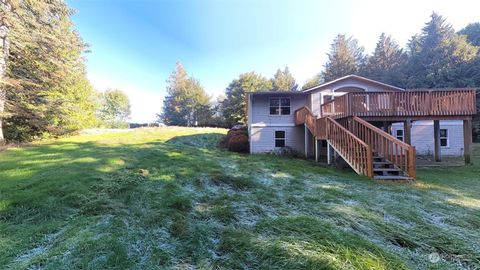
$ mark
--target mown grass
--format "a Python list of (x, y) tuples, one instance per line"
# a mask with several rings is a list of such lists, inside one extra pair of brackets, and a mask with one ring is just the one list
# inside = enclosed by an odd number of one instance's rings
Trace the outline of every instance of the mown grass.
[[(378, 183), (349, 172), (321, 166), (311, 161), (262, 155), (246, 155), (230, 153), (216, 148), (216, 142), (226, 131), (215, 129), (160, 128), (137, 130), (133, 132), (78, 136), (36, 143), (30, 146), (0, 152), (0, 269), (191, 269), (456, 269), (480, 269), (480, 161), (478, 145), (473, 159), (477, 165), (460, 168), (420, 169), (418, 182), (408, 184)], [(440, 261), (432, 263), (427, 256), (434, 252), (440, 255)]]

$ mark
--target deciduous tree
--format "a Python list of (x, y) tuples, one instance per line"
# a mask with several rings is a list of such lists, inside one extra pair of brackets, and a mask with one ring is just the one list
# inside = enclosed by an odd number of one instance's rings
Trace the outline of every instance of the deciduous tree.
[(99, 118), (109, 127), (118, 127), (123, 125), (129, 119), (131, 112), (131, 108), (130, 101), (128, 97), (123, 91), (116, 89), (110, 89), (101, 94), (101, 100), (100, 105)]
[(226, 98), (222, 103), (222, 111), (228, 126), (231, 126), (237, 123), (246, 123), (247, 119), (245, 112), (246, 112), (246, 92), (270, 91), (272, 88), (272, 81), (254, 72), (240, 74), (238, 79), (233, 80), (225, 90)]
[(466, 35), (467, 39), (471, 44), (476, 46), (480, 46), (480, 23), (476, 22), (477, 23), (471, 23), (469, 24), (464, 28), (458, 32), (461, 35)]
[(306, 81), (304, 85), (302, 86), (302, 90), (305, 90), (321, 84), (322, 82), (321, 74), (318, 74), (316, 75), (310, 79)]
[(2, 124), (4, 116), (6, 93), (6, 72), (7, 64), (9, 53), (9, 32), (8, 17), (10, 13), (10, 5), (9, 0), (0, 0), (0, 145), (5, 142), (3, 131), (3, 126)]
[(174, 70), (167, 81), (167, 95), (165, 98), (162, 113), (158, 116), (162, 122), (168, 125), (190, 126), (197, 125), (203, 126), (208, 124), (211, 121), (212, 113), (210, 102), (210, 98), (196, 78), (189, 77), (182, 64), (178, 62)]

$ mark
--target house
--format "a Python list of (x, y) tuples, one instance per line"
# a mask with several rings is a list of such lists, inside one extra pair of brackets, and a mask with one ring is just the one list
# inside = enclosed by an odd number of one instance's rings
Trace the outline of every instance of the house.
[(323, 157), (330, 163), (337, 158), (341, 158), (360, 174), (379, 179), (393, 179), (416, 178), (415, 159), (417, 154), (422, 155), (431, 154), (439, 161), (442, 155), (464, 155), (466, 163), (470, 162), (471, 148), (471, 118), (476, 113), (475, 98), (475, 91), (471, 89), (415, 90), (407, 90), (356, 75), (350, 75), (298, 92), (252, 92), (247, 94), (247, 103), (248, 125), (251, 153), (265, 153), (284, 147), (288, 147), (318, 161)]

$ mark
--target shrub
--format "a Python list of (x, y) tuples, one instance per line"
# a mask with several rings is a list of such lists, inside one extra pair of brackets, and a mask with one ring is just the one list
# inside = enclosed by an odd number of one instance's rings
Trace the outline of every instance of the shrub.
[(247, 136), (243, 134), (234, 134), (236, 135), (232, 135), (228, 141), (228, 149), (229, 151), (238, 152), (248, 152), (249, 150), (249, 145), (248, 136)]
[(237, 125), (228, 131), (227, 135), (222, 138), (219, 143), (219, 147), (226, 148), (230, 151), (239, 152), (248, 152), (249, 150), (248, 134), (248, 130), (246, 126), (243, 126)]

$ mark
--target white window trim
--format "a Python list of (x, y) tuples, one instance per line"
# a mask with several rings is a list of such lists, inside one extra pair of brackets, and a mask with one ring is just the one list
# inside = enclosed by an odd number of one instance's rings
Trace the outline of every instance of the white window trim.
[[(403, 129), (396, 129), (395, 132), (395, 136), (394, 134), (395, 138), (397, 138), (399, 140), (404, 141), (404, 134), (405, 136), (404, 131)], [(398, 131), (402, 131), (402, 136), (399, 136), (398, 135)], [(403, 138), (401, 139), (399, 139), (399, 137)]]
[[(288, 116), (292, 115), (292, 101), (291, 97), (277, 97), (279, 98), (274, 97), (270, 97), (269, 99), (269, 103), (268, 110), (269, 116), (273, 117), (282, 116)], [(280, 99), (283, 99), (281, 98), (285, 98), (290, 100), (290, 110), (289, 114), (281, 114), (281, 103)], [(279, 99), (279, 106), (278, 108), (280, 109), (279, 114), (270, 114), (270, 108), (273, 106), (270, 106), (270, 100), (273, 99)]]
[(283, 148), (281, 147), (277, 147), (276, 144), (276, 140), (277, 140), (276, 136), (276, 132), (279, 131), (283, 131), (284, 133), (284, 147), (288, 146), (287, 145), (287, 134), (286, 130), (282, 129), (275, 129), (274, 132), (274, 139), (273, 137), (274, 143), (274, 147), (277, 148)]
[[(441, 133), (439, 130), (440, 135), (439, 133), (440, 146), (443, 148), (449, 148), (450, 146), (449, 134), (449, 130), (446, 128), (440, 128), (440, 130), (446, 130), (446, 137), (441, 137)], [(442, 139), (446, 139), (447, 143), (447, 145), (445, 146), (441, 146), (441, 141)]]

